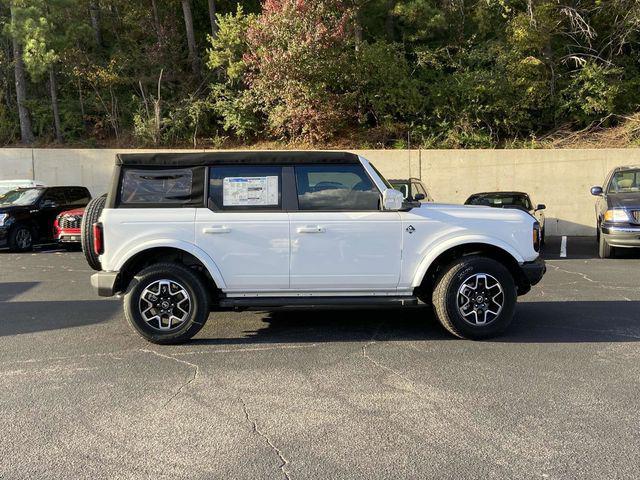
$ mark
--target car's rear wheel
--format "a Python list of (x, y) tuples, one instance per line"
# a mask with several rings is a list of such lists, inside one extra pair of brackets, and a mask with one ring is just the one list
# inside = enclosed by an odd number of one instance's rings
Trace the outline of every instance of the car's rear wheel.
[(93, 224), (98, 221), (106, 202), (107, 195), (105, 194), (91, 200), (87, 205), (84, 212), (81, 223), (81, 246), (87, 262), (91, 268), (97, 271), (101, 271), (101, 265), (99, 259), (99, 255), (94, 251), (93, 242)]
[(468, 256), (456, 260), (445, 269), (437, 281), (432, 296), (432, 302), (438, 319), (447, 330), (457, 337), (471, 339), (482, 339), (498, 335), (506, 329), (512, 320), (517, 296), (515, 281), (506, 267), (494, 259), (480, 256)]
[(33, 230), (27, 225), (18, 224), (10, 230), (8, 242), (10, 251), (17, 252), (23, 252), (32, 250), (33, 248), (34, 237)]
[(204, 326), (209, 314), (209, 302), (205, 285), (196, 272), (183, 265), (174, 263), (164, 263), (150, 266), (136, 274), (129, 285), (124, 296), (124, 310), (126, 318), (133, 329), (148, 341), (159, 344), (173, 344), (185, 342), (191, 338)]
[(600, 231), (598, 236), (599, 252), (599, 257), (603, 259), (612, 258), (615, 256), (615, 248), (609, 245), (604, 237)]

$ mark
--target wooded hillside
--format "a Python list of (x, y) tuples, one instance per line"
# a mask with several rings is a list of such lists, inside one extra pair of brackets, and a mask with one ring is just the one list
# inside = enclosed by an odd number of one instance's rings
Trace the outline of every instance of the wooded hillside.
[(263, 0), (1, 0), (0, 13), (0, 145), (18, 144), (84, 146), (184, 146), (213, 147), (309, 145), (318, 147), (387, 148), (529, 147), (579, 145), (583, 140), (592, 146), (607, 146), (607, 138), (614, 138), (617, 146), (640, 145), (640, 39), (640, 0)]

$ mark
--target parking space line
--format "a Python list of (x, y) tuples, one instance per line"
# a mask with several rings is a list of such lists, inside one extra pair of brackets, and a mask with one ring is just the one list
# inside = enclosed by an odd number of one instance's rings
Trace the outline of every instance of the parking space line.
[(567, 256), (567, 236), (562, 236), (560, 252), (560, 257), (562, 258), (566, 258)]

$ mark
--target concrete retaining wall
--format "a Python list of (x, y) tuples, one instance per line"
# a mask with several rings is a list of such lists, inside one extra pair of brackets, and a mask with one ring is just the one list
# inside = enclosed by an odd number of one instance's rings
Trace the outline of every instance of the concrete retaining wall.
[[(472, 193), (497, 190), (519, 190), (529, 192), (535, 202), (547, 204), (547, 232), (551, 235), (594, 235), (594, 199), (589, 193), (589, 187), (602, 183), (607, 172), (616, 165), (640, 164), (640, 149), (596, 149), (590, 150), (366, 150), (354, 151), (368, 158), (389, 179), (413, 176), (421, 178), (439, 202), (462, 203)], [(78, 184), (87, 186), (94, 195), (105, 193), (110, 182), (113, 162), (116, 152), (142, 152), (148, 150), (74, 149), (28, 149), (2, 148), (0, 152), (0, 179), (25, 178), (39, 180), (51, 185)]]

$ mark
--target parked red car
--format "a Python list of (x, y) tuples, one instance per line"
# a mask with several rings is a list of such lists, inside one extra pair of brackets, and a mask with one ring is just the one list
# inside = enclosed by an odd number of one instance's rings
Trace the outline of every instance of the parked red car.
[(78, 247), (81, 242), (81, 231), (80, 227), (85, 208), (79, 208), (65, 211), (59, 214), (54, 222), (54, 239), (66, 248)]

